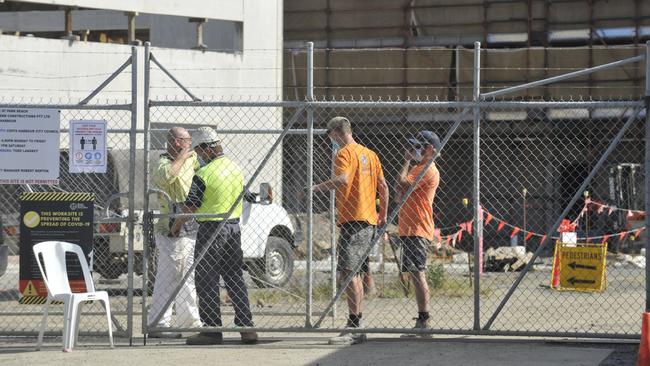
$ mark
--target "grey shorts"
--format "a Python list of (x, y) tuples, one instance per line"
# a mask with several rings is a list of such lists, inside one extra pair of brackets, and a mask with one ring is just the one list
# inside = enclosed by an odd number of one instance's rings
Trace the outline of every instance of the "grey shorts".
[(415, 236), (409, 237), (400, 237), (401, 245), (401, 255), (402, 259), (401, 268), (401, 272), (407, 272), (412, 273), (423, 272), (426, 270), (427, 252), (430, 241), (424, 238)]
[(368, 257), (368, 252), (376, 231), (376, 227), (365, 222), (354, 221), (345, 223), (340, 226), (340, 234), (338, 248), (338, 269), (341, 270), (360, 272), (364, 263)]

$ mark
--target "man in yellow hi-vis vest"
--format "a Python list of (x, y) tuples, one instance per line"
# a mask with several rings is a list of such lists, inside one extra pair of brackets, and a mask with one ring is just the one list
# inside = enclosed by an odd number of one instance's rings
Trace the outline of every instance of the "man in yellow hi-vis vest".
[[(213, 215), (195, 217), (199, 225), (195, 250), (195, 259), (208, 246), (207, 254), (198, 264), (195, 270), (195, 279), (200, 318), (204, 326), (217, 327), (222, 326), (220, 307), (219, 280), (223, 277), (227, 291), (233, 303), (235, 314), (235, 325), (245, 327), (253, 326), (252, 317), (247, 289), (243, 277), (243, 254), (241, 246), (241, 236), (239, 221), (243, 208), (241, 199), (244, 182), (243, 174), (240, 168), (224, 155), (222, 144), (213, 128), (201, 127), (192, 134), (192, 146), (205, 165), (196, 172), (185, 205), (185, 212)], [(186, 344), (191, 345), (204, 345), (219, 344), (224, 341), (221, 333), (201, 332), (188, 338)], [(257, 343), (257, 333), (243, 330), (241, 337), (243, 344)], [(183, 220), (178, 220), (172, 231), (179, 229)], [(230, 216), (226, 217), (232, 206), (236, 206)], [(215, 232), (220, 225), (224, 225), (220, 231)]]

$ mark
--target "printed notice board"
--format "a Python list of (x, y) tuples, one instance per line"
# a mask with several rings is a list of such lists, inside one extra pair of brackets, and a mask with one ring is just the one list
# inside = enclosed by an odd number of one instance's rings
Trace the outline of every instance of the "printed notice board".
[(104, 120), (72, 120), (70, 123), (70, 133), (69, 173), (106, 173), (107, 165), (107, 151), (106, 136), (107, 122)]
[(0, 108), (0, 184), (59, 184), (59, 154), (60, 138), (59, 129), (60, 118), (58, 110), (50, 109), (10, 108)]
[[(66, 241), (81, 246), (89, 262), (92, 263), (93, 223), (94, 195), (89, 193), (45, 192), (28, 192), (21, 194), (20, 237), (20, 250), (19, 289), (21, 296), (20, 303), (27, 304), (44, 304), (47, 297), (47, 291), (38, 267), (32, 248), (35, 244), (46, 241)], [(85, 292), (85, 282), (81, 268), (75, 254), (66, 255), (69, 283), (73, 292)]]

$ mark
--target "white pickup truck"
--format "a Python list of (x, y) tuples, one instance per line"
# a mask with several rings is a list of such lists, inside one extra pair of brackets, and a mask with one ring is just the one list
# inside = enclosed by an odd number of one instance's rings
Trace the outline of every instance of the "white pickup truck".
[[(280, 287), (286, 284), (292, 276), (294, 265), (294, 257), (293, 253), (296, 243), (296, 232), (289, 215), (283, 207), (272, 202), (270, 198), (261, 198), (256, 194), (249, 194), (243, 205), (243, 211), (240, 220), (242, 247), (245, 263), (254, 283), (261, 287)], [(113, 231), (103, 230), (99, 236), (100, 240), (96, 237), (94, 245), (94, 270), (107, 278), (116, 278), (127, 272), (128, 228), (126, 223), (115, 224)], [(135, 262), (134, 271), (138, 274), (142, 273), (143, 250), (145, 243), (142, 227), (143, 223), (141, 210), (137, 210), (134, 228), (134, 244)], [(152, 260), (150, 266), (156, 263)], [(105, 224), (100, 227), (109, 227)]]
[[(68, 160), (67, 151), (61, 151), (60, 162), (60, 184), (56, 186), (35, 186), (30, 188), (39, 191), (95, 192), (95, 231), (93, 241), (92, 269), (106, 279), (115, 279), (127, 272), (128, 252), (128, 226), (123, 218), (126, 214), (127, 202), (125, 196), (118, 197), (114, 194), (128, 191), (129, 153), (123, 150), (109, 150), (107, 174), (68, 174)], [(294, 249), (297, 244), (296, 231), (286, 210), (262, 194), (262, 199), (256, 194), (249, 194), (244, 202), (243, 213), (240, 221), (242, 236), (242, 247), (246, 264), (252, 279), (259, 287), (284, 286), (292, 276), (294, 265)], [(144, 195), (142, 187), (142, 179), (136, 179), (135, 207), (141, 209), (135, 210), (134, 241), (134, 270), (138, 276), (142, 274), (143, 249), (146, 242), (143, 233), (143, 205)], [(18, 242), (19, 193), (26, 188), (17, 186), (0, 212), (14, 219), (10, 227), (1, 227), (5, 230), (15, 232), (10, 241), (15, 246)], [(7, 247), (0, 242), (0, 273), (6, 263)], [(140, 149), (136, 154), (136, 170), (141, 171), (143, 154)], [(266, 191), (267, 185), (262, 183), (261, 187)], [(110, 199), (111, 195), (119, 199)], [(155, 265), (155, 260), (148, 262)], [(153, 279), (152, 272), (148, 278)], [(152, 194), (152, 204), (155, 199)]]

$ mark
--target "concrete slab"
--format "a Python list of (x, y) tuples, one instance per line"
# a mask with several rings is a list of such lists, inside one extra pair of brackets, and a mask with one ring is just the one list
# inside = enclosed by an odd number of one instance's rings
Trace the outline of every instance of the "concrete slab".
[(549, 365), (578, 366), (599, 365), (613, 350), (609, 348), (584, 346), (570, 346), (546, 343), (542, 341), (526, 342), (517, 341), (445, 339), (421, 340), (371, 337), (367, 343), (353, 346), (327, 346), (328, 337), (283, 338), (263, 337), (258, 345), (242, 346), (236, 338), (226, 338), (226, 344), (218, 346), (187, 346), (181, 341), (149, 341), (147, 346), (142, 346), (142, 339), (132, 347), (122, 344), (111, 350), (102, 339), (93, 340), (92, 344), (81, 345), (71, 353), (62, 353), (60, 343), (48, 343), (41, 352), (34, 351), (35, 340), (31, 338), (25, 339), (19, 343), (7, 343), (0, 341), (0, 364), (8, 366), (33, 364), (66, 365), (74, 364), (87, 365), (121, 364), (154, 365), (186, 364), (195, 365), (207, 364), (248, 365), (388, 365), (474, 365), (488, 366), (493, 365), (527, 365), (536, 366)]

